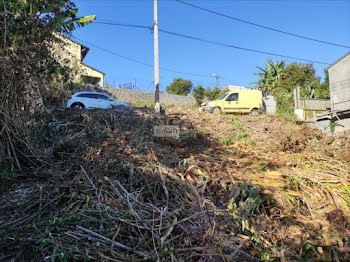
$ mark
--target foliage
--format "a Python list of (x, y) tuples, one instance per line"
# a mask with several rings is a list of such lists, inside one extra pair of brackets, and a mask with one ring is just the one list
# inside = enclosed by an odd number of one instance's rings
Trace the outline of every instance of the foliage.
[(326, 76), (326, 80), (322, 85), (320, 82), (320, 77), (316, 75), (316, 71), (312, 64), (290, 63), (286, 68), (285, 73), (285, 77), (281, 84), (283, 89), (287, 90), (288, 92), (292, 93), (294, 89), (298, 86), (301, 88), (301, 97), (305, 98), (309, 98), (324, 99), (329, 98), (328, 75), (326, 70), (325, 72)]
[(154, 108), (154, 99), (151, 99), (146, 101), (142, 100), (139, 100), (135, 102), (132, 102), (131, 104), (136, 107), (141, 107)]
[(200, 85), (193, 89), (193, 93), (192, 93), (196, 100), (197, 104), (197, 105), (201, 105), (202, 102), (206, 100), (213, 101), (211, 100), (215, 100), (223, 94), (223, 93), (218, 87), (214, 87), (212, 90), (209, 86), (205, 89)]
[(219, 87), (214, 87), (212, 91), (209, 87), (205, 89), (205, 97), (206, 97), (210, 100), (214, 100), (221, 96), (222, 93)]
[(48, 93), (56, 87), (63, 88), (69, 74), (66, 68), (59, 65), (50, 53), (49, 46), (58, 40), (53, 33), (68, 33), (75, 28), (83, 26), (91, 22), (95, 17), (77, 18), (78, 9), (72, 1), (47, 0), (15, 1), (5, 0), (0, 6), (0, 34), (1, 38), (0, 59), (0, 74), (1, 78), (0, 87), (0, 159), (3, 165), (9, 165), (11, 157), (15, 159), (14, 164), (16, 168), (21, 169), (21, 162), (28, 162), (27, 152), (31, 156), (35, 155), (29, 137), (29, 131), (31, 120), (35, 113), (42, 113), (46, 111), (43, 101), (42, 93)]
[(187, 95), (191, 92), (193, 85), (191, 81), (190, 80), (186, 80), (182, 78), (174, 78), (173, 82), (168, 86), (166, 88), (166, 92), (173, 94), (180, 95)]
[(229, 136), (225, 137), (223, 137), (220, 141), (222, 145), (228, 146), (233, 144), (236, 142), (242, 142), (244, 143), (249, 141), (249, 135), (246, 131), (239, 118), (235, 117), (234, 116), (231, 120), (231, 123), (234, 128), (235, 128), (235, 132), (231, 133)]
[(198, 86), (193, 89), (193, 93), (192, 93), (196, 100), (197, 104), (197, 105), (201, 105), (202, 102), (205, 96), (205, 89), (200, 85)]
[(260, 72), (253, 74), (259, 77), (259, 79), (256, 83), (256, 87), (269, 91), (274, 95), (277, 103), (277, 113), (290, 120), (295, 120), (293, 90), (299, 85), (301, 92), (301, 97), (308, 98), (325, 99), (329, 98), (329, 84), (327, 71), (325, 71), (326, 76), (325, 81), (321, 83), (321, 78), (316, 75), (316, 71), (312, 64), (292, 63), (286, 66), (284, 62), (274, 61), (273, 63), (269, 58), (265, 68), (257, 67)]
[(260, 71), (261, 72), (255, 73), (253, 74), (259, 77), (259, 79), (257, 83), (256, 81), (257, 87), (258, 87), (265, 91), (270, 91), (273, 95), (275, 91), (280, 85), (281, 81), (283, 78), (285, 74), (285, 61), (278, 62), (276, 59), (273, 63), (269, 58), (265, 68), (257, 67)]
[(211, 99), (209, 100), (214, 100), (218, 98), (222, 95), (222, 93), (219, 87), (216, 86), (213, 89), (213, 91), (210, 91), (212, 92), (206, 95)]
[(324, 70), (325, 77), (323, 83), (320, 83), (317, 89), (316, 90), (316, 98), (325, 99), (329, 99), (330, 97), (329, 79), (329, 77), (327, 69)]
[(337, 126), (338, 126), (340, 125), (336, 123), (335, 119), (331, 119), (330, 122), (329, 126), (330, 128), (331, 134), (333, 135), (335, 130)]

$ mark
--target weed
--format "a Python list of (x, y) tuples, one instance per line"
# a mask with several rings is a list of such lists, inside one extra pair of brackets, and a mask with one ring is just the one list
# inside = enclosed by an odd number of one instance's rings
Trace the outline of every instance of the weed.
[(134, 102), (130, 103), (134, 106), (137, 107), (142, 107), (153, 108), (154, 106), (154, 99), (149, 100), (145, 101), (141, 100)]
[(314, 138), (313, 139), (308, 141), (308, 143), (312, 145), (316, 145), (319, 144), (319, 140), (318, 140)]
[(88, 114), (84, 113), (81, 115), (83, 118), (83, 122), (87, 124), (89, 124), (92, 120), (90, 116)]
[(241, 131), (237, 131), (236, 134), (236, 140), (243, 142), (247, 142), (248, 138), (249, 138), (249, 134), (244, 131), (245, 130), (239, 130)]
[(232, 117), (231, 120), (232, 124), (233, 123), (237, 129), (243, 129), (242, 123), (240, 121), (237, 117)]
[(181, 143), (180, 142), (184, 143), (188, 145), (192, 145), (194, 141), (194, 139), (196, 135), (194, 131), (185, 131), (181, 132), (177, 139), (177, 142)]
[(339, 124), (338, 125), (334, 119), (331, 119), (330, 124), (329, 123), (331, 133), (333, 136), (336, 127), (340, 125)]
[(283, 118), (294, 123), (298, 120), (297, 119), (295, 113), (293, 112), (280, 110), (279, 112), (278, 110), (278, 114)]
[(270, 253), (266, 251), (264, 252), (262, 252), (261, 255), (261, 260), (264, 261), (270, 261), (271, 257)]
[(231, 120), (233, 126), (234, 124), (235, 129), (239, 129), (234, 133), (232, 133), (228, 136), (220, 139), (220, 143), (226, 146), (232, 145), (233, 144), (237, 141), (242, 142), (248, 142), (249, 138), (249, 135), (245, 130), (242, 124), (238, 118), (236, 117), (232, 117)]
[(233, 132), (232, 134), (231, 134), (228, 136), (220, 139), (220, 143), (226, 146), (232, 145), (235, 141), (235, 137)]
[(146, 126), (147, 128), (152, 129), (154, 126), (155, 125), (153, 119), (149, 117), (148, 116), (145, 120)]

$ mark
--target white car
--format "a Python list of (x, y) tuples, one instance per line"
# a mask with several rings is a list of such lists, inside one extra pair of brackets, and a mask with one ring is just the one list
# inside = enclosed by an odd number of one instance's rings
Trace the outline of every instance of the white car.
[(67, 107), (69, 108), (86, 109), (97, 108), (101, 108), (105, 109), (114, 107), (115, 106), (125, 106), (129, 107), (130, 105), (124, 102), (118, 101), (102, 93), (92, 92), (77, 92), (70, 97), (67, 103)]

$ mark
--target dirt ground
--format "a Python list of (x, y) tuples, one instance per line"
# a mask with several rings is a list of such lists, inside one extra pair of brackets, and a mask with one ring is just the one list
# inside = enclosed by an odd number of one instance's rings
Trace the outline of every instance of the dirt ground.
[[(278, 117), (239, 115), (214, 115), (190, 108), (168, 107), (163, 115), (156, 115), (149, 109), (145, 108), (81, 111), (67, 109), (53, 112), (45, 118), (38, 120), (33, 129), (33, 137), (40, 162), (26, 165), (22, 174), (17, 174), (19, 182), (3, 185), (3, 193), (0, 200), (0, 260), (7, 261), (241, 261), (350, 261), (350, 133), (336, 138), (329, 137), (306, 125), (298, 125)], [(177, 138), (158, 138), (153, 136), (153, 127), (157, 125), (179, 125), (181, 132)]]

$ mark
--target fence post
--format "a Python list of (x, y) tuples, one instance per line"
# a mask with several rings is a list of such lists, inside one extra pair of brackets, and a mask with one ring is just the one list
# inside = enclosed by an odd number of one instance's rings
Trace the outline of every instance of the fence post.
[(297, 93), (296, 89), (293, 90), (294, 104), (294, 108), (297, 109)]
[(301, 107), (300, 91), (300, 86), (297, 86), (297, 99), (298, 109), (302, 108)]

